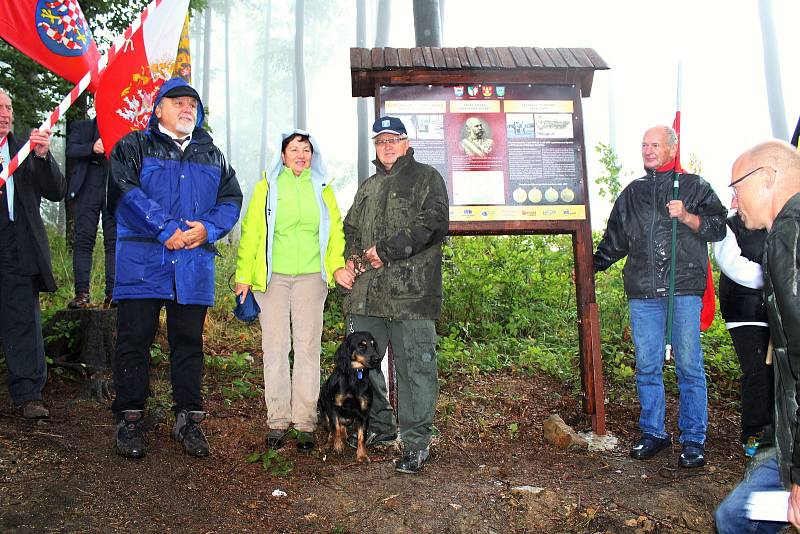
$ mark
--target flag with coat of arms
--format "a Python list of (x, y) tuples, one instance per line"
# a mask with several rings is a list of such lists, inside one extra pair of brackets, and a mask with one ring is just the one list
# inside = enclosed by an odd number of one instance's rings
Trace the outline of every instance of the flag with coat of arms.
[(96, 94), (95, 106), (100, 134), (108, 155), (117, 141), (131, 131), (145, 129), (149, 121), (156, 95), (163, 82), (173, 77), (177, 54), (188, 6), (190, 0), (153, 0), (143, 14), (141, 25), (126, 33), (124, 43), (119, 43), (118, 50), (105, 69), (100, 80)]
[[(90, 71), (96, 72), (100, 56), (82, 11), (77, 0), (0, 0), (0, 36), (18, 50), (51, 71), (73, 83), (78, 83)], [(92, 77), (90, 89), (94, 88), (97, 81), (96, 75)]]

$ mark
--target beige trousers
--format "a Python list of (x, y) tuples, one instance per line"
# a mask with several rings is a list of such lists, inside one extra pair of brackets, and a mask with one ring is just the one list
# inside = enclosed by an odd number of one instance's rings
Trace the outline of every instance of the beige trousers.
[[(314, 432), (317, 420), (316, 407), (320, 389), (320, 360), (324, 305), (328, 291), (320, 273), (291, 276), (273, 273), (265, 292), (254, 291), (254, 296), (261, 309), (259, 320), (261, 324), (265, 390), (269, 429), (287, 429), (292, 423), (297, 431)], [(294, 363), (290, 373), (289, 358), (290, 346), (294, 351)]]

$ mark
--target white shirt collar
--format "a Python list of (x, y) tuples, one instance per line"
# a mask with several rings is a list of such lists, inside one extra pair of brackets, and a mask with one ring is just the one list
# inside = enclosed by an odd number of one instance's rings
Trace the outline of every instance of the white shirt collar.
[(181, 150), (184, 150), (191, 140), (192, 135), (191, 133), (184, 136), (179, 136), (175, 134), (169, 130), (159, 123), (158, 127), (160, 131), (171, 138), (176, 141), (183, 140), (180, 146)]

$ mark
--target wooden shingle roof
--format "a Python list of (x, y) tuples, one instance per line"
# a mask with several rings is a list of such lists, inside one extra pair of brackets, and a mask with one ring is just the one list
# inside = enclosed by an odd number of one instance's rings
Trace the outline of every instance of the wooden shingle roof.
[(591, 48), (488, 47), (439, 48), (435, 47), (388, 48), (350, 48), (352, 91), (354, 97), (374, 97), (377, 85), (409, 85), (428, 84), (443, 85), (465, 83), (544, 83), (575, 84), (579, 86), (583, 97), (590, 95), (594, 71), (610, 69), (604, 60)]

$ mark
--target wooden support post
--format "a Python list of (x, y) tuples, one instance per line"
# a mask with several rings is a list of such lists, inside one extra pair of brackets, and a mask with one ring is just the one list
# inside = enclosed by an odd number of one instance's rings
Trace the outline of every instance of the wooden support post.
[(592, 254), (592, 244), (590, 222), (587, 220), (580, 223), (577, 230), (572, 234), (576, 279), (576, 294), (579, 329), (580, 365), (583, 395), (583, 411), (592, 416), (592, 428), (595, 433), (601, 435), (605, 433), (604, 391), (600, 342), (599, 322), (595, 297), (594, 274)]

